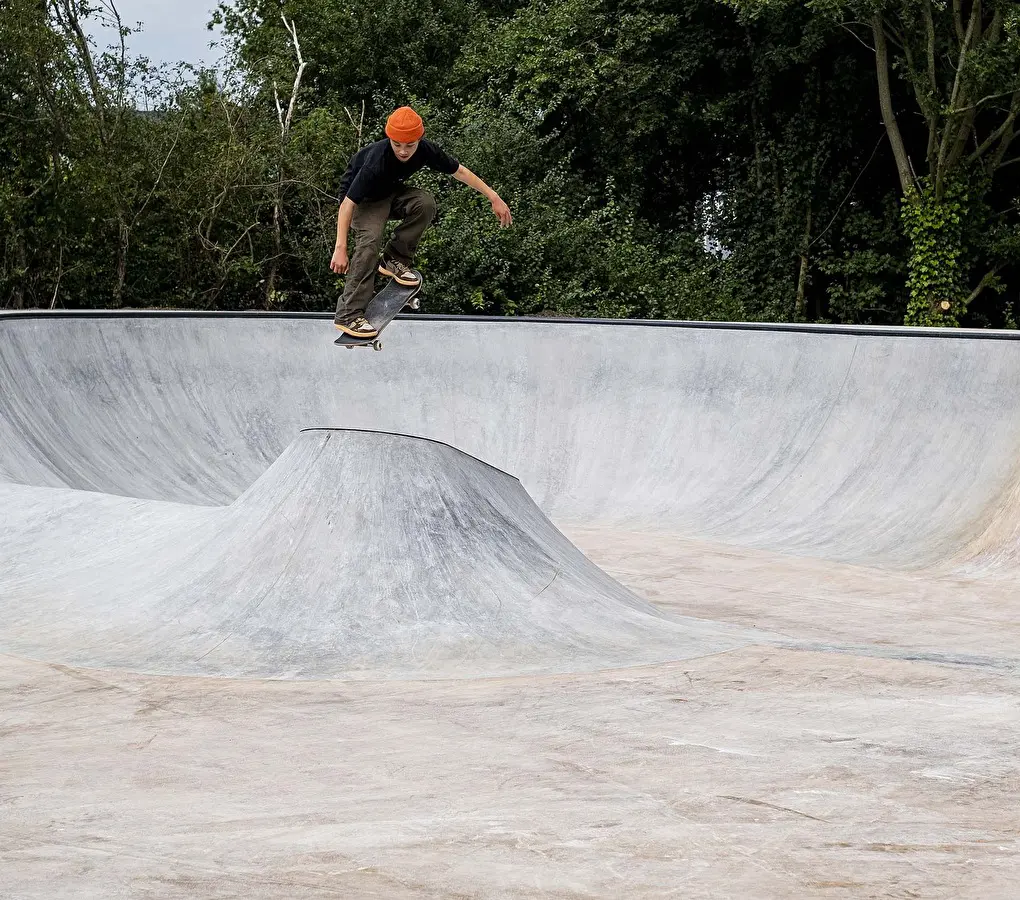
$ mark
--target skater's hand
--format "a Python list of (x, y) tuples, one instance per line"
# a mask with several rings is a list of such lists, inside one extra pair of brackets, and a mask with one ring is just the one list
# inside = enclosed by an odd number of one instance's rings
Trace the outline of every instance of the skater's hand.
[(346, 249), (342, 248), (336, 248), (330, 263), (330, 269), (337, 274), (344, 274), (348, 271), (349, 265), (349, 258)]
[(511, 212), (506, 203), (496, 195), (491, 201), (492, 210), (499, 220), (502, 227), (508, 227), (512, 224), (513, 220)]

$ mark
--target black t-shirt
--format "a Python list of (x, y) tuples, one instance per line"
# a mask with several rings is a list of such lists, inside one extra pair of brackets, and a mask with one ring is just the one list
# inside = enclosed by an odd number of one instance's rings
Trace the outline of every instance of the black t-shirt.
[(379, 200), (401, 189), (406, 179), (425, 167), (443, 173), (452, 175), (459, 169), (459, 162), (433, 142), (422, 138), (414, 154), (407, 162), (401, 162), (392, 151), (389, 139), (384, 139), (368, 145), (355, 154), (341, 180), (339, 200), (349, 197), (355, 203)]

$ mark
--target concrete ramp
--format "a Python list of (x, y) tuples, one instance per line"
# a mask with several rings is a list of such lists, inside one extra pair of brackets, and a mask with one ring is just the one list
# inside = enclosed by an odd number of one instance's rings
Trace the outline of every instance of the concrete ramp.
[(253, 485), (228, 507), (219, 509), (112, 497), (79, 491), (0, 486), (0, 501), (17, 512), (0, 526), (6, 564), (0, 577), (0, 615), (3, 650), (72, 664), (163, 673), (279, 677), (434, 677), (581, 670), (680, 659), (745, 645), (747, 633), (700, 621), (666, 618), (593, 565), (549, 521), (514, 478), (447, 445), (395, 434), (314, 429), (301, 434)]
[(420, 435), (448, 443), (512, 473), (557, 524), (664, 533), (845, 562), (913, 570), (967, 557), (975, 546), (996, 565), (1012, 566), (1020, 455), (1020, 345), (1013, 334), (843, 329), (721, 328), (666, 325), (403, 319), (391, 326), (383, 353), (338, 350), (330, 340), (328, 319), (312, 317), (110, 315), (0, 319), (0, 480), (215, 506), (230, 503), (259, 478), (304, 427), (339, 425)]
[(0, 317), (0, 649), (85, 665), (117, 665), (150, 671), (288, 676), (494, 674), (634, 665), (715, 652), (748, 640), (748, 635), (700, 621), (667, 619), (588, 562), (556, 528), (595, 530), (603, 547), (627, 546), (661, 548), (684, 539), (917, 573), (945, 571), (1013, 579), (1020, 564), (1020, 344), (1013, 333), (407, 318), (392, 324), (382, 354), (334, 348), (328, 317), (106, 313)]

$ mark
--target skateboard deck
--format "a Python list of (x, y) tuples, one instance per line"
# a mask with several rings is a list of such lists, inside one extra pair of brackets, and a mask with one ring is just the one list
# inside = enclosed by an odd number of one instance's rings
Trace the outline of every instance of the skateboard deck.
[(415, 310), (419, 308), (421, 302), (416, 298), (422, 287), (422, 281), (419, 272), (419, 284), (415, 286), (403, 286), (393, 279), (372, 298), (365, 311), (365, 317), (379, 333), (373, 338), (360, 338), (343, 333), (333, 342), (337, 345), (349, 348), (358, 347), (372, 347), (376, 350), (382, 350), (382, 345), (379, 337), (385, 328), (406, 305)]

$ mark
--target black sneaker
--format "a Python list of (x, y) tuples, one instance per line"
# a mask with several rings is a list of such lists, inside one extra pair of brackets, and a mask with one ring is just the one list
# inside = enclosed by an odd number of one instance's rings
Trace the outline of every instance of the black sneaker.
[(339, 317), (335, 319), (335, 327), (351, 337), (368, 339), (378, 335), (378, 329), (374, 328), (368, 320), (361, 313), (354, 316), (343, 318)]
[(418, 272), (406, 264), (398, 260), (384, 258), (378, 268), (378, 272), (383, 275), (392, 278), (399, 284), (409, 287), (417, 287), (421, 282), (421, 278)]

